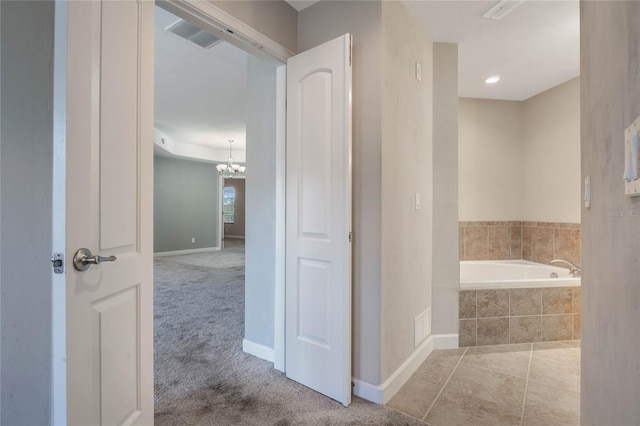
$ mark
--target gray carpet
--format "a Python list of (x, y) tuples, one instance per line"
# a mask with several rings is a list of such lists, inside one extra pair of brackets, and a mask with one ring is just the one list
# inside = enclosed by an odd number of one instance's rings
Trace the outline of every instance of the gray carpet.
[(417, 425), (421, 423), (392, 409), (376, 405), (355, 397), (349, 409), (289, 379), (274, 369), (272, 364), (241, 352), (244, 324), (244, 245), (236, 243), (225, 251), (159, 258), (155, 258), (155, 424), (159, 426), (171, 425)]

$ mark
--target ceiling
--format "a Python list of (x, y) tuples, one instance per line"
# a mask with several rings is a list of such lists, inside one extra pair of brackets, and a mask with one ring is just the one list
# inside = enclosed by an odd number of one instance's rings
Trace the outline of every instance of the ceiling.
[[(524, 100), (579, 75), (579, 0), (526, 0), (501, 20), (482, 18), (483, 14), (496, 4), (497, 0), (451, 1), (405, 1), (407, 7), (411, 10), (434, 41), (459, 43), (459, 96), (468, 97), (515, 100)], [(491, 86), (484, 83), (485, 78), (493, 75), (501, 75), (500, 82)]]
[(215, 148), (229, 148), (228, 139), (234, 139), (234, 150), (244, 150), (246, 145), (245, 136), (245, 115), (247, 99), (247, 53), (224, 41), (207, 50), (164, 29), (180, 19), (164, 10), (156, 7), (155, 91), (155, 115), (154, 119), (156, 128), (174, 140), (182, 143), (202, 145)]
[[(459, 44), (459, 95), (465, 97), (516, 100), (524, 100), (575, 77), (579, 76), (579, 0), (526, 0), (501, 20), (482, 18), (483, 14), (497, 4), (499, 0), (443, 0), (439, 1), (405, 0), (407, 7), (415, 16), (432, 39), (439, 42), (455, 42)], [(299, 11), (317, 2), (316, 1), (286, 0)], [(501, 75), (500, 82), (491, 86), (484, 83), (485, 78), (493, 75)]]
[[(524, 100), (579, 75), (579, 0), (526, 0), (501, 20), (482, 19), (483, 14), (496, 4), (498, 0), (454, 0), (432, 1), (404, 0), (407, 6), (434, 41), (459, 43), (459, 95), (465, 97), (516, 100)], [(177, 142), (223, 149), (228, 148), (228, 139), (234, 139), (234, 150), (245, 150), (245, 115), (247, 99), (247, 53), (224, 41), (208, 50), (164, 30), (179, 19), (166, 11), (156, 7), (155, 124), (158, 129)], [(312, 0), (287, 0), (300, 11), (316, 2)], [(483, 83), (487, 77), (496, 74), (501, 76), (500, 83), (490, 86)]]

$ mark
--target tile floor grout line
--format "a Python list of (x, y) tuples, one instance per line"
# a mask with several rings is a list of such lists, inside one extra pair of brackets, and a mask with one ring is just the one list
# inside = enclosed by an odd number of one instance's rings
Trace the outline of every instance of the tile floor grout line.
[(396, 412), (399, 413), (404, 416), (408, 417), (417, 421), (421, 423), (422, 424), (427, 425), (426, 421), (424, 421), (421, 419), (410, 414), (390, 406), (386, 404), (383, 405), (383, 406)]
[(531, 343), (529, 362), (526, 379), (522, 405), (521, 414), (520, 426), (522, 426), (524, 422), (524, 417), (526, 401), (528, 389), (530, 372), (533, 356), (533, 351), (534, 343)]
[(429, 413), (448, 384), (451, 378), (461, 363), (469, 348), (465, 348), (465, 350), (450, 374), (442, 387), (427, 410), (425, 414), (422, 418), (422, 421), (426, 423), (426, 419)]

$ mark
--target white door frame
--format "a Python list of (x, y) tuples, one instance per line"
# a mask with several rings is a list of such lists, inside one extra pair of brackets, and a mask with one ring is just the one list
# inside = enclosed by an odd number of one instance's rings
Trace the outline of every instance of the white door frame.
[[(284, 265), (285, 195), (286, 65), (286, 60), (294, 53), (260, 33), (236, 18), (210, 3), (196, 0), (155, 0), (157, 5), (181, 17), (195, 22), (204, 27), (219, 33), (219, 37), (250, 53), (280, 65), (277, 71), (276, 184), (276, 245), (275, 286), (274, 343), (274, 368), (285, 371), (284, 321), (285, 315)], [(56, 2), (54, 61), (55, 94), (54, 109), (54, 189), (54, 216), (52, 220), (53, 228), (61, 231), (54, 234), (53, 251), (64, 253), (66, 242), (64, 233), (66, 212), (65, 201), (65, 166), (60, 159), (65, 159), (66, 107), (66, 62), (67, 58), (66, 19), (67, 10), (65, 2)], [(67, 415), (66, 380), (66, 308), (65, 275), (56, 275), (52, 277), (53, 290), (52, 335), (52, 403), (51, 424), (66, 424)], [(222, 226), (222, 217), (218, 226)]]
[[(296, 54), (277, 43), (213, 4), (199, 0), (156, 0), (156, 5), (184, 19), (188, 19), (204, 28), (217, 33), (220, 38), (247, 52), (280, 65), (277, 69), (276, 128), (276, 218), (275, 229), (276, 233), (274, 328), (274, 369), (285, 372), (285, 200), (286, 148), (286, 60)], [(221, 249), (222, 247), (222, 228), (219, 233)], [(222, 216), (219, 226), (223, 227)], [(219, 187), (223, 188), (223, 178)]]

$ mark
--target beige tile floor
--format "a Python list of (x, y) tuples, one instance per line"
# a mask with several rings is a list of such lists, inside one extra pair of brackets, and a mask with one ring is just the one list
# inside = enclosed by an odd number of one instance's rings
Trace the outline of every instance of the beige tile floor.
[(580, 341), (565, 341), (477, 347), (433, 351), (411, 378), (387, 405), (432, 426), (469, 425), (544, 425), (580, 425)]

